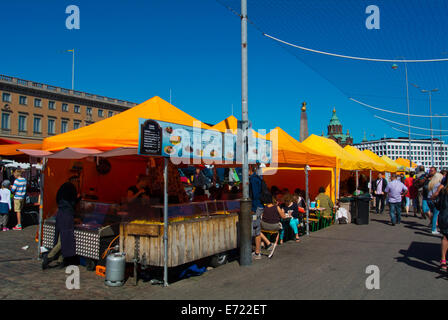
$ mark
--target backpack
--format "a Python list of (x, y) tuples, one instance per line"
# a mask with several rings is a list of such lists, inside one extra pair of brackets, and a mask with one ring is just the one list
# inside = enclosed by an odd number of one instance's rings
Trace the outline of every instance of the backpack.
[[(272, 200), (272, 196), (268, 188), (266, 183), (261, 177), (257, 175), (257, 176), (261, 181), (261, 189), (260, 196), (259, 198), (262, 204), (270, 203)], [(250, 193), (250, 198), (253, 199), (253, 192), (251, 187), (249, 191)]]

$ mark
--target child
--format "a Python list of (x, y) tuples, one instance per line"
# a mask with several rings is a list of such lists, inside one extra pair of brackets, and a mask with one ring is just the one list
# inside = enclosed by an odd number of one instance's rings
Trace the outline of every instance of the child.
[(10, 230), (7, 227), (9, 211), (11, 210), (11, 193), (9, 189), (10, 185), (10, 181), (8, 180), (4, 180), (1, 187), (0, 192), (0, 228), (3, 227), (1, 231), (6, 231)]

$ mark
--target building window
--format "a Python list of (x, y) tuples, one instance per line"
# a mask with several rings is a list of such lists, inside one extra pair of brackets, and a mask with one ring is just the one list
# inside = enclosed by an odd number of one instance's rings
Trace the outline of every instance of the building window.
[(62, 120), (61, 125), (61, 133), (64, 133), (68, 131), (68, 121), (66, 120)]
[(11, 95), (8, 93), (3, 93), (2, 97), (2, 101), (5, 102), (11, 102)]
[(73, 127), (76, 131), (76, 129), (80, 128), (80, 126), (81, 122), (79, 121), (74, 121)]
[(55, 120), (53, 119), (49, 119), (48, 122), (48, 134), (55, 134)]
[(64, 103), (62, 105), (62, 111), (64, 112), (68, 112), (69, 111), (68, 108), (68, 104)]
[(113, 112), (111, 111), (108, 112), (108, 117), (112, 117), (113, 116)]
[(53, 101), (49, 101), (48, 104), (49, 109), (51, 110), (55, 110), (56, 108), (55, 102)]
[(19, 99), (19, 104), (23, 105), (27, 105), (27, 97), (25, 96), (20, 96)]
[(18, 122), (19, 132), (25, 132), (27, 131), (26, 126), (26, 118), (28, 118), (24, 115), (19, 115)]
[(98, 109), (98, 117), (103, 117), (104, 115), (104, 113), (102, 109)]
[(80, 110), (80, 106), (76, 105), (74, 107), (74, 112), (76, 113), (80, 113), (81, 111)]
[(86, 114), (89, 116), (93, 115), (92, 114), (92, 108), (91, 107), (87, 107), (86, 110)]
[(41, 118), (39, 117), (35, 117), (33, 123), (33, 132), (36, 133), (41, 133)]
[(8, 113), (2, 113), (2, 123), (1, 123), (3, 131), (4, 130), (10, 130), (10, 114)]
[(34, 101), (34, 106), (37, 107), (42, 107), (42, 103), (41, 99), (39, 99), (35, 98)]

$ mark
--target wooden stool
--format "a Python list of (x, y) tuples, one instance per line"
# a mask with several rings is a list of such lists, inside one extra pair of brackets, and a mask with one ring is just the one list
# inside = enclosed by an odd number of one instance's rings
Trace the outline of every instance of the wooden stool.
[(263, 230), (262, 228), (261, 232), (270, 234), (271, 235), (272, 235), (276, 234), (276, 239), (273, 247), (270, 254), (269, 254), (268, 258), (270, 259), (273, 255), (277, 245), (279, 239), (280, 231), (281, 230), (276, 231), (272, 230)]

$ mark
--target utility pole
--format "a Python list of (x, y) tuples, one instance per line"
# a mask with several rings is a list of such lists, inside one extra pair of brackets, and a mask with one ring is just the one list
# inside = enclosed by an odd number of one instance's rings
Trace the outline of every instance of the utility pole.
[(239, 219), (240, 241), (240, 265), (244, 266), (252, 264), (252, 226), (251, 205), (251, 201), (249, 198), (249, 181), (248, 148), (248, 126), (249, 122), (248, 115), (248, 69), (247, 46), (247, 0), (241, 0), (241, 62), (242, 92), (242, 165), (243, 198), (241, 202)]

